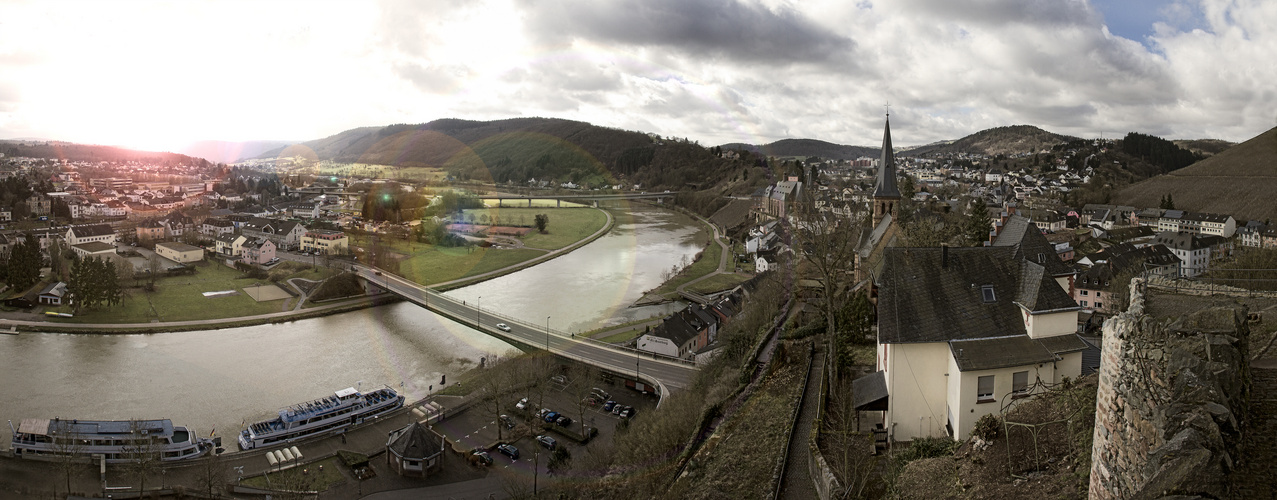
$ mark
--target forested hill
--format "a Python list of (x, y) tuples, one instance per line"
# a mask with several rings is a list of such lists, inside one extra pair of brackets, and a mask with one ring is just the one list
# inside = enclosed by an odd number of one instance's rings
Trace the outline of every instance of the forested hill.
[(1009, 155), (1017, 153), (1035, 153), (1050, 149), (1055, 145), (1078, 140), (1074, 137), (1052, 133), (1037, 127), (1028, 125), (1016, 125), (987, 129), (948, 143), (941, 143), (918, 147), (899, 152), (900, 155), (921, 156), (932, 154), (961, 153), (996, 155)]
[[(1272, 201), (1277, 189), (1277, 128), (1273, 128), (1255, 137), (1212, 156), (1188, 165), (1125, 187), (1113, 195), (1112, 202), (1140, 207), (1155, 207), (1164, 196), (1170, 194), (1177, 209), (1233, 215), (1238, 221), (1277, 219), (1277, 204)], [(1163, 149), (1159, 156), (1173, 158), (1177, 154), (1169, 154)]]
[(492, 121), (443, 119), (421, 124), (400, 124), (352, 129), (329, 137), (273, 150), (259, 156), (265, 158), (294, 154), (328, 160), (409, 167), (440, 167), (457, 178), (520, 184), (533, 179), (598, 187), (614, 184), (637, 184), (646, 189), (701, 189), (715, 187), (727, 194), (746, 194), (769, 177), (764, 167), (767, 163), (753, 154), (741, 159), (725, 159), (718, 148), (706, 148), (687, 140), (596, 126), (584, 122), (544, 118), (517, 118)]
[(206, 166), (210, 163), (206, 160), (176, 153), (141, 151), (112, 146), (88, 145), (54, 141), (0, 141), (0, 151), (7, 156), (38, 158), (62, 159), (72, 162), (121, 162), (134, 161), (162, 165), (193, 165)]
[(815, 157), (838, 160), (851, 160), (863, 157), (879, 157), (881, 148), (842, 145), (814, 139), (784, 139), (772, 143), (761, 145), (755, 145), (740, 143), (731, 143), (720, 146), (723, 150), (744, 150), (772, 157), (781, 157), (800, 158)]

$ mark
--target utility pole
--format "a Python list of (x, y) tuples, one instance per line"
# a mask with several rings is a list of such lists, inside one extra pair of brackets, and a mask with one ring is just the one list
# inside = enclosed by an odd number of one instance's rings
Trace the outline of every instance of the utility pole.
[(476, 308), (476, 329), (479, 329), (481, 325), (481, 296), (478, 297)]
[(551, 352), (550, 345), (550, 322), (551, 316), (547, 316), (546, 337), (546, 347), (547, 353)]

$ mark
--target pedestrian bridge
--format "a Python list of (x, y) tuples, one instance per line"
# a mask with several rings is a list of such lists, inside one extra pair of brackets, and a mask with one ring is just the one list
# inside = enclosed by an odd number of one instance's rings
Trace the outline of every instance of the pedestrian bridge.
[[(518, 346), (545, 350), (555, 355), (585, 363), (625, 379), (634, 381), (638, 389), (650, 388), (663, 398), (669, 391), (683, 389), (690, 385), (696, 371), (696, 365), (692, 362), (614, 345), (592, 339), (567, 334), (500, 314), (491, 309), (482, 310), (477, 307), (378, 269), (357, 265), (352, 269), (362, 279), (375, 286), (415, 304)], [(497, 323), (503, 323), (509, 327), (509, 331), (496, 328)]]

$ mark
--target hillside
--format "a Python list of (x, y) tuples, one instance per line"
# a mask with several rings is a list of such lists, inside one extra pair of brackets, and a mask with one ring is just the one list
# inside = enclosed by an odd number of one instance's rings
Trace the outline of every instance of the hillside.
[(103, 161), (114, 162), (136, 161), (150, 163), (172, 165), (208, 165), (207, 160), (176, 153), (141, 151), (112, 146), (88, 145), (54, 141), (0, 141), (0, 151), (7, 156), (13, 156), (37, 158), (55, 158), (75, 162), (99, 162)]
[(292, 143), (285, 141), (198, 141), (187, 145), (179, 149), (178, 153), (206, 159), (212, 162), (221, 163), (233, 163), (240, 160), (254, 157), (270, 150), (275, 150)]
[(1210, 156), (1222, 152), (1235, 145), (1235, 143), (1217, 139), (1197, 139), (1193, 140), (1175, 140), (1174, 143), (1180, 147), (1205, 156)]
[(1277, 204), (1272, 201), (1277, 189), (1277, 127), (1240, 144), (1186, 167), (1127, 186), (1114, 194), (1113, 203), (1142, 207), (1156, 207), (1163, 196), (1170, 194), (1179, 209), (1232, 215), (1239, 221), (1277, 219)]
[(491, 121), (443, 119), (421, 124), (401, 124), (353, 129), (325, 138), (276, 149), (262, 154), (261, 158), (301, 155), (323, 160), (409, 167), (440, 167), (457, 179), (522, 184), (532, 179), (574, 183), (594, 187), (620, 183), (640, 185), (644, 188), (680, 189), (718, 186), (725, 194), (749, 193), (765, 176), (748, 174), (756, 164), (756, 159), (730, 160), (721, 158), (706, 148), (684, 140), (656, 139), (644, 133), (595, 126), (585, 122), (543, 118), (517, 118)]
[(1033, 153), (1049, 150), (1055, 145), (1077, 140), (1077, 138), (1049, 132), (1034, 126), (1026, 125), (1016, 125), (988, 129), (975, 133), (953, 142), (923, 146), (899, 152), (900, 155), (913, 156), (938, 155), (961, 153), (971, 153), (992, 155), (1022, 153)]
[(725, 150), (743, 150), (763, 154), (770, 157), (796, 157), (800, 158), (815, 157), (839, 160), (850, 160), (862, 157), (879, 157), (881, 148), (842, 145), (813, 139), (784, 139), (769, 144), (761, 145), (755, 145), (740, 143), (731, 143), (720, 146)]

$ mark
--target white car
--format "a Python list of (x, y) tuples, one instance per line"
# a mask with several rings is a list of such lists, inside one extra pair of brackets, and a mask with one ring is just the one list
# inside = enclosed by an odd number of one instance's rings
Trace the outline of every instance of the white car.
[(507, 325), (503, 323), (498, 323), (495, 327), (503, 331), (510, 332), (511, 328)]

